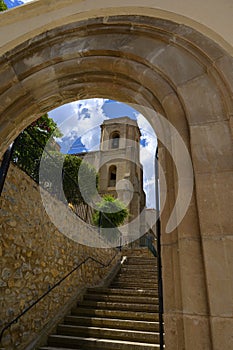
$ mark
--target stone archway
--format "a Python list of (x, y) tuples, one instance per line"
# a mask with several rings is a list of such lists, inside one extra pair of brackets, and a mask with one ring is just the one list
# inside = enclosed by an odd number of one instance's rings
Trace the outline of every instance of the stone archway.
[[(232, 255), (232, 224), (231, 211), (229, 206), (232, 177), (232, 147), (230, 131), (230, 119), (233, 115), (232, 92), (232, 57), (214, 42), (192, 28), (172, 21), (144, 16), (122, 16), (92, 18), (82, 21), (75, 21), (46, 31), (14, 47), (1, 57), (1, 95), (0, 99), (1, 151), (3, 152), (16, 135), (41, 114), (65, 103), (82, 98), (107, 97), (121, 101), (149, 107), (159, 112), (175, 126), (185, 142), (190, 152), (194, 168), (195, 180), (195, 192), (186, 215), (178, 228), (168, 235), (164, 233), (162, 238), (163, 250), (166, 345), (168, 349), (216, 349), (229, 347), (233, 320), (232, 301), (232, 286), (230, 270)], [(160, 145), (160, 157), (165, 173), (168, 189), (167, 200), (162, 216), (162, 231), (164, 229), (177, 195), (177, 183), (176, 172), (171, 158), (163, 145)], [(170, 140), (175, 153), (176, 149), (176, 140)]]

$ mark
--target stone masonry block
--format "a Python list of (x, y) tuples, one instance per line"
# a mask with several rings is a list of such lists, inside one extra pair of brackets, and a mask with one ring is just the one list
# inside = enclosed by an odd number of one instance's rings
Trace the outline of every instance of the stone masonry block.
[(221, 172), (214, 174), (208, 174), (210, 173), (196, 175), (195, 182), (196, 180), (196, 188), (198, 207), (199, 219), (201, 231), (201, 236), (217, 236), (232, 235), (233, 219), (232, 213), (233, 209), (232, 197), (233, 195), (232, 191), (233, 187), (233, 179), (232, 172)]
[(233, 325), (233, 319), (231, 318), (225, 317), (221, 318), (215, 317), (211, 320), (213, 332), (213, 350), (226, 349), (232, 349), (233, 347), (233, 331), (232, 333)]
[(187, 115), (188, 121), (190, 125), (194, 125), (211, 122), (215, 121), (226, 120), (226, 118), (222, 100), (217, 87), (213, 83), (211, 79), (206, 75), (202, 75), (178, 87), (178, 91), (184, 103), (185, 109)]
[(211, 315), (216, 316), (229, 317), (233, 317), (233, 292), (232, 273), (233, 241), (233, 235), (226, 237), (206, 237), (203, 241), (203, 246), (208, 290), (209, 299)]
[(228, 121), (219, 122), (196, 126), (191, 126), (191, 144), (193, 159), (194, 167), (197, 173), (219, 172), (233, 170), (233, 159), (232, 154), (233, 150), (232, 139)]

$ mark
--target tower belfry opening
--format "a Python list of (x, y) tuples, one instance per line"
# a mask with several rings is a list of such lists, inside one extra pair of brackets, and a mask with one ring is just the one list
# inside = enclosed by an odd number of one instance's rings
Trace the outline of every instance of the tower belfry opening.
[(113, 132), (113, 133), (110, 138), (111, 146), (112, 149), (119, 148), (120, 134), (117, 132)]

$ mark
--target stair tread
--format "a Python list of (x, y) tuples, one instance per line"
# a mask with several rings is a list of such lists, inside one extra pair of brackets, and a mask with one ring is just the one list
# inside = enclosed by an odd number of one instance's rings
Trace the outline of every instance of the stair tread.
[[(84, 326), (70, 325), (64, 324), (60, 324), (58, 325), (59, 329), (63, 327), (64, 328), (69, 328), (84, 330), (92, 330), (109, 331), (119, 333), (123, 332), (133, 334), (138, 334), (149, 335), (158, 334), (158, 332), (154, 331), (155, 332), (142, 331), (127, 329), (117, 329), (104, 327)], [(145, 325), (146, 327), (146, 324)]]
[(132, 283), (128, 282), (126, 283), (119, 281), (117, 281), (111, 284), (111, 289), (114, 286), (123, 287), (122, 289), (128, 288), (131, 287), (141, 289), (145, 289), (145, 288), (147, 285), (150, 286), (150, 290), (152, 290), (152, 291), (156, 289), (157, 288), (157, 284), (148, 284), (137, 282), (139, 283)]
[(149, 304), (153, 303), (153, 304), (158, 302), (158, 298), (154, 297), (148, 298), (149, 297), (140, 296), (114, 295), (94, 294), (87, 294), (84, 296), (84, 300), (107, 301), (113, 302), (115, 301), (119, 302), (124, 301), (128, 303), (133, 303), (137, 304), (138, 303)]
[(130, 345), (140, 345), (145, 347), (146, 346), (157, 348), (158, 348), (158, 345), (149, 343), (136, 342), (124, 340), (106, 339), (101, 339), (93, 337), (89, 337), (87, 338), (83, 337), (79, 337), (60, 335), (52, 335), (48, 337), (54, 340), (59, 339), (61, 339), (73, 341), (80, 341), (78, 340), (84, 341), (95, 342), (100, 344), (104, 342), (107, 343), (123, 344), (125, 345), (129, 344)]
[(152, 321), (150, 320), (157, 321), (158, 316), (158, 312), (150, 312), (152, 313), (136, 311), (131, 311), (119, 310), (121, 311), (115, 310), (106, 310), (98, 309), (94, 310), (92, 309), (78, 308), (72, 310), (72, 315), (85, 315), (98, 316), (111, 317), (117, 319), (120, 317), (124, 319), (138, 319), (148, 321), (146, 320)]
[(72, 318), (74, 321), (75, 319), (86, 320), (95, 321), (93, 320), (102, 321), (109, 321), (117, 323), (118, 322), (128, 323), (139, 324), (144, 324), (148, 326), (149, 325), (157, 325), (160, 323), (156, 321), (141, 321), (129, 319), (119, 319), (105, 318), (86, 316), (70, 315), (65, 317), (65, 321), (66, 319), (70, 319), (72, 322)]
[(68, 325), (60, 324), (57, 329), (57, 335), (62, 335), (78, 337), (90, 337), (100, 339), (108, 339), (115, 340), (130, 341), (148, 343), (156, 343), (159, 339), (159, 331), (150, 331), (150, 332), (143, 330), (138, 331), (129, 329), (122, 329), (99, 327), (95, 327), (89, 326), (89, 327), (73, 325)]
[(89, 308), (77, 307), (72, 309), (72, 312), (82, 311), (86, 310), (88, 312), (98, 313), (102, 312), (107, 314), (108, 313), (115, 313), (120, 312), (118, 313), (123, 313), (127, 314), (128, 312), (129, 316), (131, 313), (144, 314), (144, 315), (149, 314), (155, 314), (158, 312), (147, 312), (147, 313), (143, 311), (137, 310), (138, 311), (128, 310), (121, 310), (103, 309), (97, 309)]
[(127, 295), (125, 294), (132, 295), (136, 295), (140, 294), (141, 295), (155, 295), (155, 289), (150, 290), (148, 289), (139, 288), (135, 289), (127, 289), (127, 290), (123, 288), (115, 288), (109, 287), (111, 288), (103, 288), (93, 289), (89, 288), (88, 290), (88, 294), (89, 292), (94, 293), (118, 294)]
[[(40, 347), (39, 350), (74, 350), (73, 348), (71, 349), (72, 348), (68, 348), (66, 347), (67, 348), (61, 347), (63, 348), (59, 347), (60, 348), (56, 347), (53, 347), (48, 346), (44, 347)], [(80, 348), (78, 349), (77, 347), (75, 350), (83, 350)]]
[(151, 307), (152, 308), (156, 306), (152, 302), (151, 304), (145, 303), (133, 303), (135, 302), (130, 303), (126, 302), (104, 301), (86, 300), (84, 300), (77, 305), (83, 307), (85, 306), (90, 307), (106, 307), (116, 308), (119, 310), (123, 308), (125, 309), (126, 308), (132, 309), (133, 308), (137, 309), (141, 307), (142, 309)]
[[(137, 281), (141, 281), (150, 282), (155, 281), (157, 276), (153, 276), (145, 277), (147, 276), (142, 277), (144, 276), (138, 276), (136, 281), (137, 283)], [(122, 276), (117, 276), (115, 280), (117, 280), (122, 279), (122, 280), (135, 282), (135, 281), (132, 280), (132, 276), (130, 275), (131, 276), (125, 275), (120, 275)]]
[(115, 282), (111, 284), (112, 287), (112, 285), (133, 286), (137, 286), (141, 287), (150, 286), (150, 290), (151, 288), (153, 289), (155, 289), (151, 287), (157, 287), (157, 283), (147, 283), (139, 281), (135, 282), (131, 281), (132, 282), (128, 281), (127, 282), (116, 280)]
[[(39, 350), (74, 350), (74, 348), (62, 347), (58, 346), (60, 347), (54, 346), (42, 346), (44, 347), (40, 347)], [(75, 350), (83, 350), (80, 348), (75, 348)]]
[(136, 256), (136, 250), (132, 256), (128, 256), (117, 275), (112, 282), (109, 287), (98, 287), (88, 288), (82, 300), (77, 303), (77, 306), (72, 309), (70, 314), (64, 317), (63, 321), (57, 326), (57, 332), (48, 337), (48, 345), (39, 348), (42, 350), (89, 350), (93, 349), (98, 350), (151, 350), (160, 349), (159, 340), (159, 316), (158, 309), (159, 307), (157, 275), (157, 259), (153, 257), (142, 257)]

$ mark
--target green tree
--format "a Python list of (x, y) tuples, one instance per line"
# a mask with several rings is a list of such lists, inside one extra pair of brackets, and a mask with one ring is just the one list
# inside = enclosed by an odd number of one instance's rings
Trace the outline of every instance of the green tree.
[[(14, 147), (12, 159), (14, 163), (18, 166), (37, 182), (45, 188), (52, 194), (61, 198), (62, 187), (67, 201), (74, 205), (91, 201), (92, 196), (95, 194), (98, 181), (98, 177), (94, 168), (87, 163), (82, 161), (82, 159), (72, 155), (65, 155), (60, 153), (59, 146), (55, 141), (54, 137), (61, 137), (62, 135), (54, 121), (45, 114), (34, 122), (17, 137)], [(40, 165), (43, 154), (43, 171), (40, 173)], [(62, 169), (63, 176), (62, 181), (58, 175), (60, 170)], [(82, 177), (78, 174), (81, 166), (81, 171)], [(43, 151), (46, 145), (46, 152)]]
[(97, 209), (93, 215), (93, 221), (96, 226), (100, 225), (100, 227), (105, 228), (117, 227), (124, 223), (125, 219), (129, 216), (129, 211), (127, 207), (119, 200), (110, 195), (104, 195), (101, 201), (102, 202), (97, 203), (98, 211)]
[(3, 0), (0, 0), (0, 12), (3, 11), (7, 10), (7, 6)]
[(96, 169), (80, 158), (72, 155), (66, 155), (63, 166), (63, 188), (66, 198), (68, 202), (74, 204), (78, 204), (82, 202), (90, 203), (93, 197), (96, 192), (98, 183), (98, 176), (95, 170)]
[[(52, 194), (64, 200), (66, 199), (70, 204), (75, 205), (83, 203), (90, 203), (97, 189), (98, 180), (98, 176), (94, 168), (77, 156), (67, 154), (67, 156), (56, 151), (49, 151), (49, 153), (43, 153), (43, 163), (42, 170), (40, 173), (40, 184)], [(62, 189), (63, 191), (66, 198), (62, 195)]]
[[(37, 182), (39, 181), (39, 170), (40, 160), (45, 146), (52, 135), (55, 137), (61, 137), (62, 135), (57, 128), (57, 124), (46, 114), (34, 122), (21, 133), (17, 138), (15, 142), (12, 159), (15, 164), (16, 164)], [(56, 141), (52, 138), (54, 147), (60, 147), (54, 142)]]

